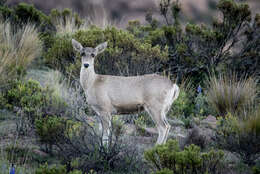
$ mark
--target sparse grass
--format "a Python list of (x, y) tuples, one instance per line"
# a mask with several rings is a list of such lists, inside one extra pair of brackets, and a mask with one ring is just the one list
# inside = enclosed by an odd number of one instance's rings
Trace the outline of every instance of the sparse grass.
[(255, 100), (257, 96), (257, 83), (255, 79), (251, 77), (245, 78), (247, 77), (239, 78), (238, 78), (236, 74), (222, 74), (217, 77), (218, 76), (213, 76), (209, 78), (208, 82), (208, 86), (207, 97), (208, 101), (215, 110), (220, 116), (224, 116), (228, 113), (241, 115), (244, 111), (250, 107), (250, 105), (254, 104)]
[(38, 36), (37, 30), (34, 25), (28, 24), (19, 29), (15, 32), (11, 31), (13, 30), (9, 22), (4, 22), (0, 21), (0, 75), (1, 83), (3, 83), (7, 80), (14, 78), (22, 74), (35, 58), (41, 54), (42, 44)]

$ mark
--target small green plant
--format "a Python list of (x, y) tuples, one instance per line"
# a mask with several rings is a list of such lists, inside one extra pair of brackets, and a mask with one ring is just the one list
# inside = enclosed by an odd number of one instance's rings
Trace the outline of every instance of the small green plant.
[(194, 91), (195, 91), (191, 86), (190, 88), (190, 84), (186, 82), (184, 82), (180, 87), (180, 92), (178, 98), (173, 103), (170, 111), (169, 112), (169, 116), (172, 117), (186, 118), (192, 115), (195, 108), (195, 106), (193, 102)]
[(64, 174), (68, 173), (66, 171), (66, 166), (62, 165), (58, 166), (54, 166), (50, 167), (49, 166), (46, 162), (45, 164), (40, 166), (36, 171), (35, 174)]
[(259, 174), (260, 172), (260, 167), (256, 166), (255, 165), (252, 169), (253, 174)]
[(206, 95), (200, 92), (195, 98), (194, 101), (195, 105), (195, 109), (194, 109), (196, 116), (205, 116), (209, 115), (212, 111), (211, 112), (207, 101), (207, 97), (205, 96)]
[(172, 170), (165, 168), (167, 169), (163, 169), (161, 170), (156, 172), (156, 174), (174, 174)]
[(206, 173), (213, 174), (218, 173), (222, 171), (223, 164), (222, 162), (224, 154), (222, 151), (216, 151), (212, 150), (209, 152), (201, 152), (199, 147), (193, 144), (185, 147), (182, 151), (179, 146), (178, 141), (174, 140), (170, 140), (164, 145), (158, 145), (150, 150), (145, 151), (144, 156), (145, 158), (157, 171), (169, 173), (169, 170), (175, 174), (187, 174)]
[(66, 166), (67, 165), (53, 165), (51, 166), (46, 163), (43, 165), (42, 165), (37, 169), (36, 170), (35, 174), (82, 174), (84, 173), (79, 170), (75, 170), (68, 172), (67, 173)]

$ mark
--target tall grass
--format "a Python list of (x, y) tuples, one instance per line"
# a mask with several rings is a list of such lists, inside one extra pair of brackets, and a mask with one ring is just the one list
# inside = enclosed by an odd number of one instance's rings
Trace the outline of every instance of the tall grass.
[(84, 30), (88, 29), (88, 28), (90, 24), (91, 23), (87, 20), (83, 21), (84, 22), (80, 24), (78, 23), (76, 18), (71, 16), (67, 16), (65, 17), (56, 17), (53, 22), (54, 22), (55, 28), (56, 28), (57, 34), (61, 35), (68, 34), (72, 34), (79, 30)]
[(253, 105), (256, 100), (257, 96), (257, 83), (255, 79), (251, 77), (245, 78), (247, 77), (237, 78), (239, 77), (235, 74), (222, 74), (218, 76), (219, 77), (213, 75), (209, 78), (208, 83), (207, 97), (208, 101), (215, 110), (220, 116), (224, 116), (228, 113), (230, 113), (236, 115), (243, 115), (243, 112), (251, 107), (252, 103)]
[(42, 48), (42, 44), (38, 36), (37, 30), (34, 25), (28, 24), (16, 30), (14, 33), (12, 28), (13, 28), (9, 22), (4, 22), (0, 21), (0, 79), (2, 83), (9, 79), (16, 78), (18, 74), (19, 70), (26, 70), (33, 60), (41, 54)]
[(256, 134), (256, 135), (260, 136), (260, 105), (258, 105), (256, 109), (253, 111), (248, 113), (250, 114), (250, 115), (246, 121), (244, 121), (244, 130), (245, 130), (250, 133)]

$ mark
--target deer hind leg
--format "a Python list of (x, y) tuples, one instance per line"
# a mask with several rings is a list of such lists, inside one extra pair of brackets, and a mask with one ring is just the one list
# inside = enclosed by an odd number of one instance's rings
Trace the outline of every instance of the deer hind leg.
[[(146, 110), (149, 114), (156, 125), (158, 132), (159, 135), (158, 136), (156, 144), (164, 144), (167, 139), (168, 134), (170, 129), (170, 125), (166, 119), (165, 113), (163, 107), (158, 107), (160, 105), (157, 105), (157, 107), (149, 107), (145, 107)], [(155, 106), (154, 104), (153, 106)]]
[(163, 111), (161, 115), (162, 119), (163, 119), (164, 123), (166, 126), (166, 134), (165, 132), (163, 142), (164, 144), (167, 140), (169, 132), (171, 128), (171, 126), (168, 122), (166, 116), (166, 112)]

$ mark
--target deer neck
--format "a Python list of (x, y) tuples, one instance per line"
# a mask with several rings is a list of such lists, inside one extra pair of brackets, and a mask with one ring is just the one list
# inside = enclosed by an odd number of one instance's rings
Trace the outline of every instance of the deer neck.
[(96, 78), (97, 74), (95, 72), (94, 67), (91, 67), (87, 68), (81, 67), (80, 76), (80, 82), (84, 90), (86, 91), (91, 88)]

